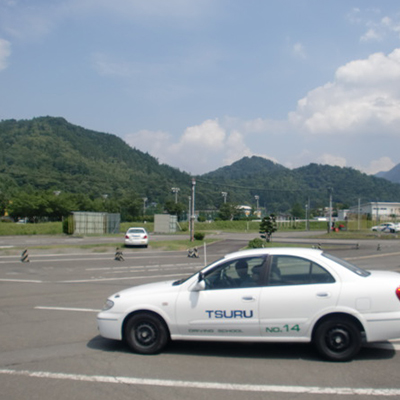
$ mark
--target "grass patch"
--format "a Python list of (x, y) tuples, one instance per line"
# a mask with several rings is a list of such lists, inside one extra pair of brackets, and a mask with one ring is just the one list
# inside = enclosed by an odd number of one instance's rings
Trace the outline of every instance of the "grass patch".
[(361, 240), (371, 240), (375, 239), (384, 240), (395, 240), (400, 238), (400, 234), (391, 233), (375, 232), (368, 230), (362, 231), (343, 231), (326, 233), (319, 235), (312, 235), (308, 238), (315, 239), (328, 239)]
[(207, 239), (203, 241), (196, 241), (192, 242), (189, 240), (185, 240), (163, 241), (156, 241), (150, 242), (149, 247), (152, 249), (156, 249), (170, 251), (185, 251), (191, 249), (195, 247), (200, 248), (204, 245), (204, 241), (207, 245), (218, 241), (217, 239), (213, 240), (214, 239)]
[(62, 229), (62, 222), (58, 222), (36, 223), (32, 224), (30, 223), (26, 224), (22, 224), (5, 222), (0, 222), (0, 235), (3, 236), (28, 235), (59, 235), (63, 234)]

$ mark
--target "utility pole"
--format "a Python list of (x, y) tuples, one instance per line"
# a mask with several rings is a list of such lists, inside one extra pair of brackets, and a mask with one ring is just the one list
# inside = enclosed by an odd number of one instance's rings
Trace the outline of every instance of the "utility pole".
[(146, 207), (146, 203), (148, 199), (149, 198), (145, 197), (143, 199), (143, 220), (145, 217)]
[(194, 239), (194, 232), (195, 212), (195, 188), (196, 182), (195, 178), (192, 178), (191, 198), (191, 206), (190, 225), (190, 239), (193, 243)]
[(332, 195), (333, 189), (331, 186), (329, 189), (328, 187), (329, 197), (329, 226), (328, 233), (330, 233), (332, 228)]
[(191, 196), (188, 196), (188, 202), (189, 200), (188, 209), (188, 215), (189, 231), (191, 228)]

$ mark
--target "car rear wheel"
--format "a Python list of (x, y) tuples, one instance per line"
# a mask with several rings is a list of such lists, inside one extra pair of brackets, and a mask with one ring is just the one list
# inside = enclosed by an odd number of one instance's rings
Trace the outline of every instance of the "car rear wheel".
[(330, 361), (348, 361), (352, 359), (357, 355), (361, 348), (362, 342), (361, 332), (354, 322), (347, 318), (332, 318), (321, 323), (316, 329), (314, 337), (314, 343), (321, 356)]
[(149, 313), (141, 313), (131, 316), (125, 327), (125, 338), (130, 348), (134, 351), (141, 354), (155, 354), (160, 352), (166, 345), (169, 339), (169, 335), (168, 330), (164, 322), (156, 315)]

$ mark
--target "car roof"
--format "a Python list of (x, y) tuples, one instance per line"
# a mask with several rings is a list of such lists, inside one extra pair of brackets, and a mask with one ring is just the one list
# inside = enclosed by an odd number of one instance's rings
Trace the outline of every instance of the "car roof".
[(276, 248), (262, 248), (243, 250), (237, 252), (226, 254), (224, 258), (227, 259), (242, 257), (252, 257), (269, 255), (280, 254), (298, 256), (305, 256), (303, 257), (321, 255), (323, 252), (323, 250), (318, 249), (295, 247), (278, 247)]

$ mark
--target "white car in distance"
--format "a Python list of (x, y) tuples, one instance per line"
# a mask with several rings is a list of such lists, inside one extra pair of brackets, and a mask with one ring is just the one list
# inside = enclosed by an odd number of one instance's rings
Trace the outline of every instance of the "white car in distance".
[(130, 227), (125, 234), (125, 238), (124, 240), (125, 246), (139, 246), (148, 247), (149, 240), (149, 236), (147, 232), (144, 228), (140, 227)]
[(375, 226), (374, 225), (371, 229), (372, 231), (385, 232), (395, 233), (400, 231), (400, 224), (390, 223), (382, 223), (382, 224)]
[(400, 338), (400, 274), (392, 271), (367, 271), (320, 250), (300, 248), (266, 248), (241, 251), (230, 254), (185, 279), (142, 285), (123, 290), (109, 297), (97, 318), (100, 334), (107, 339), (125, 340), (133, 351), (144, 354), (153, 354), (162, 351), (170, 340), (249, 342), (312, 342), (322, 357), (334, 361), (345, 361), (353, 359), (365, 343)]

